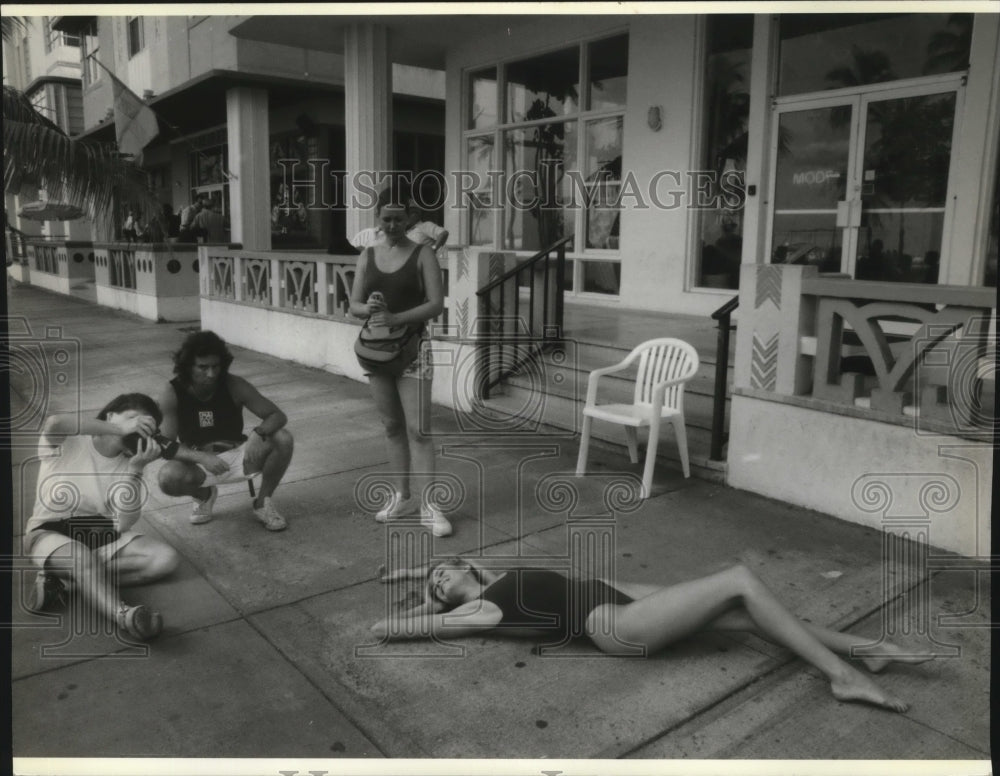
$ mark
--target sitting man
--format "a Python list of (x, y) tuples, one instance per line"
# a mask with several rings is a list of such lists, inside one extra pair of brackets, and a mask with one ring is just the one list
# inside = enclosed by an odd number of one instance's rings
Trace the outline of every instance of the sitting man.
[[(246, 379), (228, 373), (233, 357), (223, 340), (210, 330), (190, 334), (174, 356), (174, 378), (166, 387), (160, 399), (160, 406), (163, 412), (162, 435), (170, 439), (178, 438), (181, 445), (175, 456), (162, 467), (158, 480), (164, 493), (171, 496), (192, 496), (196, 501), (189, 521), (197, 525), (211, 520), (218, 484), (245, 480), (260, 472), (262, 476), (259, 492), (253, 503), (253, 514), (272, 532), (287, 528), (286, 521), (273, 505), (271, 497), (290, 463), (293, 451), (293, 437), (284, 427), (288, 419), (277, 406), (262, 396)], [(262, 420), (247, 436), (243, 434), (243, 407)]]

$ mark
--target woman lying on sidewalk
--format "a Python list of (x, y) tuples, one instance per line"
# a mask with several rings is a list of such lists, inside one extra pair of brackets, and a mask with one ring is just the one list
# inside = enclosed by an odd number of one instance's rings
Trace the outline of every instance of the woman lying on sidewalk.
[[(463, 558), (453, 558), (427, 568), (398, 570), (383, 577), (383, 581), (426, 577), (425, 603), (376, 623), (371, 630), (381, 638), (456, 638), (495, 629), (528, 629), (551, 636), (551, 642), (560, 642), (572, 635), (586, 635), (602, 652), (619, 653), (632, 644), (648, 655), (701, 630), (752, 632), (787, 648), (828, 676), (833, 694), (838, 700), (865, 702), (902, 712), (908, 704), (882, 690), (871, 680), (834, 654), (850, 655), (852, 648), (868, 644), (869, 640), (805, 623), (789, 612), (747, 567), (740, 565), (706, 577), (668, 587), (600, 580), (575, 580), (551, 570), (516, 569), (497, 573)], [(879, 672), (892, 662), (918, 663), (930, 659), (930, 655), (912, 656), (894, 644), (881, 643), (885, 656), (861, 659), (868, 671)]]
[(51, 416), (45, 422), (39, 444), (40, 466), (35, 507), (24, 534), (25, 551), (41, 569), (27, 605), (31, 611), (45, 611), (64, 598), (68, 587), (89, 607), (85, 614), (89, 621), (93, 610), (116, 624), (120, 630), (142, 641), (153, 637), (162, 630), (162, 616), (142, 605), (130, 607), (118, 598), (116, 585), (137, 585), (160, 579), (174, 570), (178, 561), (176, 552), (166, 544), (130, 530), (141, 515), (146, 492), (142, 477), (145, 466), (160, 456), (161, 448), (152, 437), (162, 419), (158, 405), (145, 394), (127, 394), (116, 397), (92, 420), (73, 415)]

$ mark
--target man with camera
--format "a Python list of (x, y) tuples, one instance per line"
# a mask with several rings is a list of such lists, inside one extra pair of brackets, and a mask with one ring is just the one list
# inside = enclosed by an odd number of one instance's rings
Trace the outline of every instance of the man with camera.
[[(254, 516), (270, 531), (284, 530), (288, 524), (272, 503), (272, 496), (291, 460), (294, 444), (293, 436), (285, 429), (287, 418), (278, 407), (259, 393), (247, 380), (228, 372), (233, 357), (224, 341), (210, 330), (190, 334), (174, 356), (174, 378), (166, 386), (158, 402), (163, 413), (162, 434), (169, 439), (179, 438), (180, 447), (160, 471), (159, 484), (164, 493), (171, 496), (192, 496), (195, 501), (190, 520), (194, 525), (211, 521), (218, 484), (252, 479), (258, 472), (262, 475), (260, 488), (252, 504)], [(247, 434), (243, 434), (243, 411), (245, 407), (262, 421)]]

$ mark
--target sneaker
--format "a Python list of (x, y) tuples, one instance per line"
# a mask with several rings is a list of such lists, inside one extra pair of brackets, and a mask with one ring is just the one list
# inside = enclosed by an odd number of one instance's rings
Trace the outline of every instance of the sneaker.
[(253, 513), (258, 520), (263, 523), (266, 529), (270, 531), (280, 531), (287, 528), (287, 523), (284, 517), (276, 510), (270, 497), (264, 497), (262, 507), (253, 509)]
[(213, 516), (213, 510), (214, 504), (218, 496), (218, 490), (216, 486), (210, 486), (210, 495), (203, 501), (199, 501), (196, 497), (195, 502), (190, 518), (191, 524), (201, 524), (209, 522)]
[(148, 641), (161, 633), (163, 625), (162, 617), (158, 612), (154, 612), (144, 605), (128, 606), (122, 601), (116, 616), (116, 623), (121, 630), (141, 641)]
[(444, 516), (440, 509), (435, 504), (425, 504), (421, 509), (421, 524), (430, 527), (433, 535), (438, 537), (450, 536), (453, 530), (451, 524)]
[(44, 571), (39, 571), (36, 576), (33, 587), (26, 605), (29, 611), (36, 613), (43, 613), (60, 606), (65, 606), (67, 602), (67, 589), (65, 583), (53, 574), (49, 574)]
[(401, 493), (395, 492), (386, 505), (376, 513), (375, 518), (376, 522), (383, 523), (407, 514), (412, 509), (411, 498), (404, 499)]

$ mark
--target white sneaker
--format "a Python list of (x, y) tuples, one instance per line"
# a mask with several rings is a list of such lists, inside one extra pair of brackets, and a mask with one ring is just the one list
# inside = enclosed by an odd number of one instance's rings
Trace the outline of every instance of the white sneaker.
[(265, 527), (268, 531), (280, 531), (287, 528), (287, 521), (275, 508), (270, 497), (264, 497), (261, 508), (254, 508), (253, 512), (255, 516)]
[(404, 499), (401, 493), (395, 492), (386, 505), (376, 513), (375, 518), (376, 522), (383, 523), (407, 514), (412, 508), (411, 498)]
[(444, 516), (440, 509), (435, 504), (425, 504), (421, 509), (421, 524), (430, 527), (433, 535), (438, 537), (450, 536), (453, 530), (451, 524)]
[(199, 501), (196, 497), (194, 506), (190, 518), (190, 522), (195, 525), (206, 523), (212, 520), (214, 504), (218, 496), (218, 491), (216, 486), (210, 486), (210, 496), (205, 501)]

